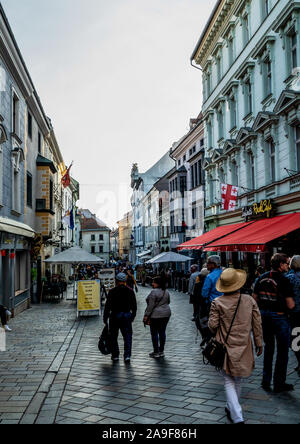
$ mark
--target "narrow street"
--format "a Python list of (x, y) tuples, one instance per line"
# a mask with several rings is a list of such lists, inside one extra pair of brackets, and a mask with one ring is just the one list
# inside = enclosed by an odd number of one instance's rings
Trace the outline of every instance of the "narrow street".
[[(1, 353), (0, 370), (0, 424), (63, 424), (138, 424), (186, 424), (227, 423), (224, 411), (224, 392), (222, 379), (212, 368), (204, 366), (199, 348), (200, 338), (192, 321), (192, 310), (186, 294), (171, 291), (173, 315), (169, 324), (165, 359), (155, 360), (149, 358), (148, 353), (152, 351), (149, 328), (145, 329), (142, 322), (146, 296), (151, 289), (139, 287), (138, 300), (138, 312), (134, 327), (133, 357), (130, 366), (125, 366), (122, 359), (114, 365), (108, 357), (100, 355), (97, 346), (99, 334), (103, 324), (98, 317), (76, 320), (76, 302), (65, 300), (59, 304), (36, 305), (11, 321), (10, 325), (13, 331), (7, 335), (7, 351)], [(262, 358), (258, 361), (257, 368), (250, 379), (244, 382), (242, 402), (247, 423), (282, 423), (295, 424), (300, 423), (300, 379), (293, 370), (296, 365), (291, 353), (289, 382), (297, 384), (293, 393), (278, 395), (266, 393), (260, 389)]]

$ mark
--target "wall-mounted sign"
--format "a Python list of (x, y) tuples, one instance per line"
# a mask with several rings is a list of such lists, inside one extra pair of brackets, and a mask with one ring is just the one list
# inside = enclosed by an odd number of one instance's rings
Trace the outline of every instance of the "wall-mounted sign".
[(258, 203), (254, 203), (253, 205), (244, 207), (242, 211), (242, 217), (248, 220), (259, 218), (270, 218), (274, 216), (275, 210), (275, 206), (272, 200), (268, 199), (264, 199), (266, 200), (263, 200)]

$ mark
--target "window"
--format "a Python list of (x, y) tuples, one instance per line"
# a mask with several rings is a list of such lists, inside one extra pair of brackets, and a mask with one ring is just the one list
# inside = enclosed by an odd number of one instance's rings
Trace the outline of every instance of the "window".
[(298, 66), (297, 59), (298, 61), (297, 52), (297, 35), (295, 31), (295, 29), (294, 28), (290, 36), (291, 54), (291, 63), (292, 69), (298, 68), (296, 67)]
[(180, 179), (180, 192), (182, 196), (183, 199), (185, 193), (187, 190), (187, 183), (186, 176), (181, 176)]
[(296, 148), (297, 166), (297, 170), (300, 171), (300, 126), (297, 126), (295, 129), (295, 138)]
[(255, 161), (254, 157), (252, 153), (249, 153), (249, 176), (250, 182), (249, 184), (251, 189), (255, 189)]
[(33, 202), (32, 189), (32, 176), (28, 171), (27, 174), (27, 206), (32, 207)]
[(262, 0), (263, 12), (263, 18), (265, 18), (269, 15), (270, 11), (270, 0)]
[(265, 97), (267, 97), (272, 94), (272, 65), (270, 60), (266, 60), (263, 65), (264, 89)]
[(42, 146), (41, 134), (39, 131), (38, 136), (38, 153), (41, 154)]
[(94, 254), (95, 254), (95, 246), (92, 246), (91, 249), (91, 253)]
[(269, 141), (268, 144), (269, 161), (270, 175), (270, 180), (271, 182), (275, 182), (276, 177), (275, 168), (275, 145), (273, 141)]
[(99, 246), (99, 253), (103, 253), (104, 251), (103, 246)]
[(192, 189), (193, 189), (200, 186), (202, 183), (202, 162), (200, 159), (199, 161), (192, 165), (191, 167), (191, 171)]
[(222, 75), (221, 60), (220, 56), (219, 58), (218, 56), (216, 60), (217, 74), (217, 82), (219, 83), (221, 79)]
[(237, 187), (239, 186), (238, 173), (238, 166), (236, 162), (234, 160), (232, 163), (232, 185), (236, 186)]
[(50, 208), (49, 208), (52, 212), (53, 208), (53, 182), (50, 178), (50, 187), (49, 192)]
[(252, 105), (252, 88), (251, 81), (249, 78), (245, 83), (245, 115), (247, 115), (251, 114), (253, 110)]
[(222, 109), (219, 109), (217, 116), (218, 116), (218, 126), (219, 136), (219, 140), (224, 138), (224, 119)]
[(186, 155), (184, 155), (183, 158), (183, 162), (186, 162)]
[(230, 115), (231, 129), (236, 128), (237, 124), (237, 105), (234, 94), (233, 96), (230, 97), (229, 103)]
[(244, 46), (246, 46), (250, 39), (250, 34), (249, 21), (249, 17), (247, 13), (243, 18), (243, 30)]
[(99, 240), (102, 241), (104, 240), (104, 236), (102, 235), (103, 234), (99, 235)]
[(28, 135), (31, 140), (32, 138), (32, 117), (29, 111), (28, 113), (28, 117), (27, 115), (28, 119), (27, 124)]
[(18, 96), (14, 93), (13, 94), (13, 115), (12, 128), (12, 132), (17, 135), (19, 135), (20, 128), (19, 125), (20, 125), (19, 118), (20, 104)]
[(206, 125), (207, 131), (207, 140), (208, 148), (211, 148), (213, 145), (213, 138), (212, 125), (210, 121), (207, 121)]
[(229, 66), (231, 66), (234, 62), (234, 42), (232, 36), (228, 41), (228, 52)]

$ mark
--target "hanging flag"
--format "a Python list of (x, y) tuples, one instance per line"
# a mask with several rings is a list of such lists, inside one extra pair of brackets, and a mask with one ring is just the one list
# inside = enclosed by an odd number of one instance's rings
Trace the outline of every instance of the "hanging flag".
[(70, 227), (71, 221), (71, 212), (68, 210), (65, 214), (63, 218), (62, 217), (62, 222), (64, 226), (66, 226)]
[(73, 207), (70, 213), (70, 223), (69, 228), (72, 230), (74, 230), (74, 212)]
[(238, 191), (238, 187), (227, 184), (221, 184), (222, 207), (223, 210), (230, 211), (235, 211), (237, 202)]
[(64, 188), (66, 188), (70, 185), (71, 181), (70, 176), (70, 170), (73, 164), (73, 161), (72, 163), (63, 176), (61, 180), (61, 182)]

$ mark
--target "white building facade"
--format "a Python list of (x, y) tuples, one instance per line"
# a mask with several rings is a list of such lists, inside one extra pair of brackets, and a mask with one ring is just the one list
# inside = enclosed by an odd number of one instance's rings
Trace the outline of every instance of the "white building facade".
[[(273, 201), (279, 215), (300, 210), (300, 90), (298, 80), (300, 61), (300, 3), (293, 0), (221, 0), (217, 3), (191, 58), (192, 62), (203, 69), (203, 116), (205, 124), (205, 156), (204, 167), (206, 174), (206, 206), (205, 211), (206, 231), (221, 225), (242, 221), (242, 209), (266, 199)], [(239, 186), (238, 205), (236, 211), (228, 212), (221, 210), (221, 187), (222, 183)]]

